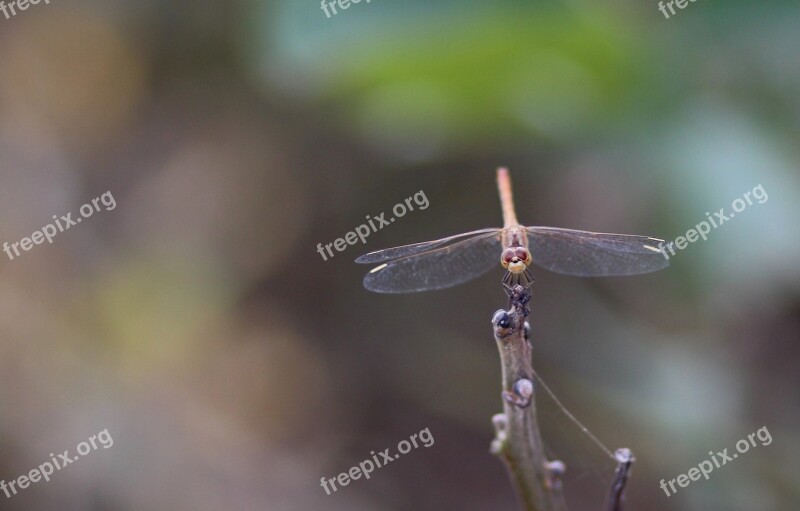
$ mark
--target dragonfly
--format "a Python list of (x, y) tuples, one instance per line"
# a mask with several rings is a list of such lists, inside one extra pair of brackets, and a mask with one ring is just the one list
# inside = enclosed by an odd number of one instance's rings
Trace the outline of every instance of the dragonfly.
[(368, 290), (380, 293), (406, 293), (448, 288), (471, 280), (491, 270), (498, 262), (506, 271), (502, 283), (508, 291), (518, 285), (529, 287), (533, 282), (533, 276), (529, 268), (532, 264), (556, 273), (584, 277), (622, 276), (643, 274), (661, 270), (670, 264), (662, 252), (663, 240), (646, 236), (604, 233), (543, 226), (524, 227), (517, 220), (513, 200), (510, 177), (507, 168), (499, 168), (496, 173), (504, 224), (502, 228), (485, 228), (440, 239), (370, 252), (357, 258), (356, 263), (379, 264), (364, 277), (364, 285)]

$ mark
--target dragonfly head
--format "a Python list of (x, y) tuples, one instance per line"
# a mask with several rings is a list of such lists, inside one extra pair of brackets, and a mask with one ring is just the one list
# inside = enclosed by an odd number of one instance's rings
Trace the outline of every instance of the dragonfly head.
[(531, 264), (532, 258), (530, 253), (526, 247), (521, 246), (520, 246), (506, 248), (501, 255), (501, 265), (513, 274), (518, 274), (524, 272), (527, 267)]

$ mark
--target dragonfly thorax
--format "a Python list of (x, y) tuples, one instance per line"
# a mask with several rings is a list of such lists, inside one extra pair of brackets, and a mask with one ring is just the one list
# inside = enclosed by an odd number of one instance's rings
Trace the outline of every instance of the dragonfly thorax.
[(532, 260), (531, 254), (526, 247), (520, 246), (506, 248), (501, 255), (501, 265), (506, 269), (512, 273), (517, 274), (524, 272), (527, 267), (531, 264)]

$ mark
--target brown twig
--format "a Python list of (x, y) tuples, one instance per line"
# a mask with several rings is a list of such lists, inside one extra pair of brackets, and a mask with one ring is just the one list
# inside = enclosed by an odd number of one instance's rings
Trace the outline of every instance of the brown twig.
[(563, 462), (546, 460), (536, 417), (534, 378), (531, 364), (532, 348), (529, 339), (529, 327), (526, 321), (529, 312), (530, 290), (517, 285), (510, 294), (511, 307), (508, 311), (500, 310), (493, 316), (494, 333), (501, 358), (504, 414), (495, 415), (493, 419), (496, 435), (491, 448), (492, 452), (504, 460), (525, 511), (566, 511), (561, 481), (565, 468)]
[(630, 468), (635, 459), (632, 452), (626, 448), (620, 448), (615, 453), (615, 458), (618, 463), (617, 469), (613, 480), (611, 489), (608, 500), (607, 511), (622, 511), (624, 498), (624, 489), (627, 481), (630, 475)]

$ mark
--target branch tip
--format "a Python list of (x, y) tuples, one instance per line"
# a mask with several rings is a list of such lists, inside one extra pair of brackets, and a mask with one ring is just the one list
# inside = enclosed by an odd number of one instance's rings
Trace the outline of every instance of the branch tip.
[(636, 460), (631, 450), (627, 448), (621, 448), (616, 450), (614, 456), (617, 462), (621, 464), (630, 464), (636, 461)]
[(627, 448), (620, 448), (615, 451), (614, 456), (618, 464), (611, 488), (606, 509), (609, 511), (622, 511), (624, 499), (624, 490), (628, 479), (630, 475), (630, 470), (635, 458), (631, 450)]

